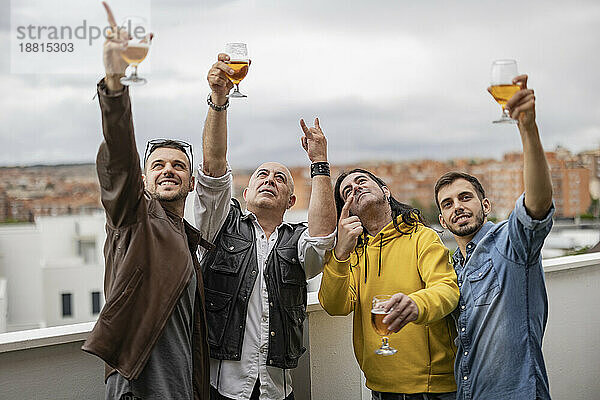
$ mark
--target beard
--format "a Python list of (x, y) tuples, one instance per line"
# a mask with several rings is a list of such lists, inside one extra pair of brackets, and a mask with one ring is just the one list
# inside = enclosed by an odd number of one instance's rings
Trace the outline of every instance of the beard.
[(150, 192), (151, 197), (156, 200), (163, 202), (174, 202), (182, 200), (187, 198), (189, 191), (189, 187), (181, 187), (178, 191), (174, 192), (160, 193), (155, 189)]
[(448, 224), (447, 225), (449, 231), (456, 236), (460, 237), (469, 236), (477, 232), (481, 227), (484, 223), (485, 216), (482, 207), (475, 215), (475, 220), (472, 224), (468, 224), (464, 226), (458, 227), (454, 227)]

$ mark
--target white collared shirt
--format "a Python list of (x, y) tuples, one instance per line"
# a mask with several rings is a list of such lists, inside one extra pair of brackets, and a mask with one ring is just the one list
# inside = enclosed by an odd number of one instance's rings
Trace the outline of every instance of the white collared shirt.
[[(280, 400), (288, 396), (292, 391), (290, 370), (285, 370), (285, 395), (284, 391), (284, 371), (279, 368), (267, 366), (269, 334), (269, 313), (268, 294), (263, 272), (268, 256), (277, 242), (279, 229), (285, 222), (278, 226), (268, 239), (253, 213), (247, 212), (252, 220), (255, 232), (256, 242), (258, 273), (249, 299), (240, 361), (218, 360), (210, 359), (211, 385), (218, 389), (222, 395), (234, 399), (249, 399), (257, 379), (260, 379), (260, 400)], [(194, 212), (197, 226), (205, 238), (213, 242), (230, 210), (232, 175), (230, 169), (221, 177), (215, 178), (204, 175), (200, 166), (198, 174)], [(298, 257), (307, 274), (307, 280), (322, 270), (324, 252), (333, 248), (335, 240), (335, 232), (325, 237), (310, 237), (307, 228), (298, 240)]]

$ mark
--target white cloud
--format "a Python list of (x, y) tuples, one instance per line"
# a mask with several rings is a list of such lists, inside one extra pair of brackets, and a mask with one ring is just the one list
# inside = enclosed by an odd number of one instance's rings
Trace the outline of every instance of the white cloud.
[[(381, 158), (402, 159), (423, 157), (448, 158), (455, 156), (498, 156), (521, 146), (516, 128), (491, 125), (501, 110), (485, 90), (489, 80), (489, 69), (492, 59), (510, 57), (518, 59), (520, 71), (530, 73), (530, 84), (536, 91), (539, 126), (546, 149), (561, 144), (576, 150), (599, 145), (600, 101), (594, 89), (600, 86), (600, 59), (595, 50), (600, 48), (600, 6), (593, 1), (563, 2), (476, 1), (450, 2), (384, 2), (252, 1), (203, 2), (152, 2), (152, 28), (157, 34), (148, 58), (151, 72), (143, 64), (139, 71), (150, 79), (147, 86), (132, 89), (138, 144), (152, 137), (173, 136), (199, 143), (206, 110), (206, 73), (226, 41), (247, 41), (252, 61), (250, 72), (239, 88), (250, 97), (244, 100), (232, 100), (230, 111), (230, 160), (233, 165), (252, 167), (266, 159), (279, 159), (291, 164), (306, 164), (306, 157), (299, 145), (298, 119), (319, 116), (330, 140), (331, 159), (337, 161)], [(4, 145), (0, 152), (0, 164), (92, 160), (101, 137), (97, 103), (91, 101), (95, 80), (102, 72), (99, 43), (93, 70), (84, 75), (10, 75), (7, 62), (0, 59), (0, 139)], [(8, 54), (8, 34), (0, 32), (0, 53)], [(93, 15), (103, 13), (99, 3)]]

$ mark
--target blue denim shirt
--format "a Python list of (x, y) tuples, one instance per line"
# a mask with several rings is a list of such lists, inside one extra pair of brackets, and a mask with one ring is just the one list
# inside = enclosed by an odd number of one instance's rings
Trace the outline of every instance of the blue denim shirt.
[(525, 212), (524, 195), (520, 196), (514, 210), (506, 221), (496, 224), (487, 221), (466, 246), (466, 261), (459, 250), (452, 256), (460, 290), (460, 300), (455, 314), (458, 332), (457, 342), (458, 350), (455, 363), (455, 376), (457, 384), (457, 400), (521, 400), (550, 399), (548, 380), (542, 353), (542, 339), (547, 320), (548, 304), (541, 258), (542, 245), (552, 226), (553, 207), (542, 221), (534, 220)]

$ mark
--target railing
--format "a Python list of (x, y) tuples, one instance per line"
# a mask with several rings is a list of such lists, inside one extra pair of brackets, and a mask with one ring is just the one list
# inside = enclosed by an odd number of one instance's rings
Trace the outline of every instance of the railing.
[[(586, 400), (598, 398), (600, 391), (600, 322), (597, 311), (600, 300), (600, 252), (544, 261), (549, 301), (549, 317), (544, 342), (544, 351), (553, 399)], [(104, 394), (103, 365), (100, 360), (79, 350), (94, 323), (79, 324), (0, 334), (0, 399), (102, 399)], [(370, 399), (370, 392), (364, 386), (364, 380), (354, 358), (352, 347), (352, 317), (330, 317), (320, 308), (315, 291), (309, 295), (309, 310), (307, 344), (308, 354), (302, 357), (300, 366), (294, 372), (294, 391), (298, 400), (325, 400)]]

